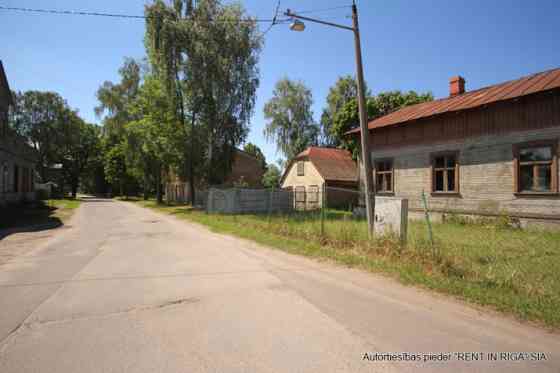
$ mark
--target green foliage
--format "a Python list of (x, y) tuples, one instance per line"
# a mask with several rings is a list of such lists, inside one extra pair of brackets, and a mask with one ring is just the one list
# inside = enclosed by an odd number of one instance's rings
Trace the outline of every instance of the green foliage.
[(124, 145), (126, 162), (129, 172), (143, 182), (145, 190), (155, 183), (155, 189), (159, 200), (161, 200), (161, 192), (160, 188), (163, 165), (178, 165), (182, 157), (182, 145), (181, 141), (184, 137), (183, 129), (176, 120), (174, 110), (170, 105), (163, 83), (153, 75), (149, 75), (145, 79), (130, 110), (134, 117), (140, 118), (127, 124), (125, 128), (126, 134)]
[(131, 58), (125, 58), (124, 62), (119, 71), (120, 81), (116, 83), (105, 81), (96, 93), (99, 103), (95, 110), (96, 114), (103, 119), (103, 145), (104, 155), (102, 173), (110, 188), (118, 189), (121, 194), (128, 193), (128, 187), (133, 184), (139, 184), (138, 180), (142, 180), (142, 173), (138, 173), (134, 167), (129, 167), (132, 163), (126, 161), (137, 156), (136, 150), (126, 144), (131, 135), (127, 131), (127, 127), (132, 121), (140, 119), (141, 114), (134, 110), (141, 87), (142, 81), (142, 70), (139, 62)]
[(72, 196), (75, 197), (81, 182), (86, 178), (91, 179), (93, 176), (92, 171), (100, 161), (100, 152), (101, 148), (100, 133), (100, 129), (95, 125), (86, 123), (74, 112), (68, 112), (66, 120), (62, 122), (59, 131), (59, 140), (57, 143), (57, 157), (62, 166), (62, 170), (66, 181), (71, 187)]
[(97, 126), (85, 123), (79, 116), (77, 112), (72, 110), (61, 96), (53, 92), (28, 91), (15, 94), (15, 107), (10, 118), (12, 127), (35, 149), (38, 159), (36, 166), (42, 182), (52, 181), (47, 169), (54, 164), (62, 164), (62, 179), (54, 182), (70, 185), (74, 197), (80, 184), (85, 178), (91, 178), (90, 170), (99, 157), (100, 141), (99, 130)]
[(57, 163), (59, 151), (57, 143), (60, 139), (61, 132), (58, 130), (68, 117), (68, 112), (71, 111), (66, 102), (59, 94), (52, 92), (30, 91), (14, 93), (15, 105), (10, 117), (11, 125), (19, 135), (23, 136), (27, 141), (35, 150), (38, 158), (37, 169), (43, 182), (49, 181), (47, 173), (48, 166)]
[[(371, 97), (367, 100), (367, 114), (370, 121), (382, 116), (386, 115), (403, 107), (433, 100), (432, 93), (419, 94), (413, 91), (405, 93), (398, 91), (381, 92), (379, 95)], [(348, 150), (356, 157), (359, 150), (359, 140), (358, 136), (349, 136), (345, 133), (355, 128), (359, 127), (359, 111), (357, 99), (352, 99), (345, 104), (335, 115), (330, 129), (331, 135), (339, 143), (339, 147)]]
[(159, 0), (146, 7), (147, 17), (145, 43), (149, 60), (155, 74), (163, 81), (178, 120), (185, 128), (190, 177), (191, 181), (197, 175), (206, 179), (209, 183), (220, 183), (231, 168), (234, 149), (245, 140), (248, 132), (248, 124), (254, 108), (257, 87), (259, 83), (257, 63), (262, 43), (255, 22), (250, 21), (238, 22), (248, 18), (240, 4), (223, 4), (216, 0), (200, 0), (193, 6), (191, 1), (175, 1), (171, 7)]
[(95, 109), (96, 116), (102, 117), (106, 135), (110, 136), (114, 136), (120, 141), (124, 135), (124, 128), (126, 124), (134, 118), (130, 110), (131, 106), (137, 95), (141, 81), (141, 71), (140, 64), (135, 60), (131, 58), (125, 58), (124, 64), (119, 70), (120, 82), (116, 84), (106, 80), (99, 89), (96, 94), (99, 104)]
[(265, 119), (268, 121), (264, 130), (264, 134), (267, 140), (275, 142), (278, 150), (288, 159), (291, 159), (309, 146), (317, 144), (319, 128), (313, 121), (313, 114), (311, 109), (312, 103), (312, 93), (303, 83), (294, 81), (284, 78), (276, 83), (272, 98), (265, 104), (264, 111)]
[[(321, 144), (325, 146), (337, 147), (341, 145), (341, 141), (339, 137), (333, 135), (332, 126), (333, 128), (333, 120), (342, 108), (350, 101), (357, 100), (358, 92), (356, 79), (349, 75), (339, 77), (333, 86), (329, 90), (327, 97), (327, 106), (323, 111), (320, 122), (321, 126)], [(366, 86), (364, 89), (366, 98), (372, 95)]]
[(280, 169), (275, 165), (273, 164), (269, 164), (266, 171), (263, 176), (262, 180), (262, 184), (267, 188), (276, 188), (280, 187), (280, 183), (281, 175)]
[(127, 173), (125, 153), (124, 144), (119, 144), (114, 146), (113, 146), (106, 151), (104, 158), (104, 168), (105, 176), (109, 182), (120, 187), (120, 195), (124, 195), (125, 191), (124, 187), (128, 177)]
[(247, 153), (252, 155), (259, 160), (263, 169), (266, 169), (266, 160), (264, 155), (259, 147), (254, 144), (250, 143), (246, 143), (244, 147), (244, 151)]

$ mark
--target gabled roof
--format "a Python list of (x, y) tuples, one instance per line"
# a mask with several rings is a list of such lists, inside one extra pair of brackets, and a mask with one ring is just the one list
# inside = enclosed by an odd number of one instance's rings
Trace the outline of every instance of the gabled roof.
[(13, 99), (11, 91), (3, 66), (1, 59), (0, 62), (0, 98), (2, 97), (6, 97), (8, 101), (8, 104), (13, 105)]
[(282, 178), (288, 173), (293, 163), (299, 160), (310, 160), (325, 181), (357, 182), (358, 178), (356, 164), (349, 151), (341, 149), (320, 147), (310, 147), (298, 154), (295, 158), (290, 161)]
[[(515, 80), (509, 81), (468, 92), (452, 97), (435, 100), (406, 107), (384, 116), (378, 118), (369, 122), (368, 127), (370, 129), (380, 128), (407, 122), (451, 112), (456, 112), (483, 106), (489, 104), (495, 103), (550, 90), (560, 88), (560, 68), (559, 68), (538, 73)], [(359, 128), (348, 132), (353, 133), (360, 132)]]

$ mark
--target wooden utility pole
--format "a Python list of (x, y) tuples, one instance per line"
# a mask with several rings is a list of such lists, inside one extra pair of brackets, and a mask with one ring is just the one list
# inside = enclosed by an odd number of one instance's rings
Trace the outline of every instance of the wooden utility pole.
[(360, 37), (357, 8), (354, 0), (352, 7), (352, 14), (353, 26), (351, 27), (330, 22), (323, 21), (298, 15), (292, 12), (288, 9), (285, 15), (296, 20), (290, 27), (291, 31), (305, 31), (305, 25), (299, 19), (334, 27), (347, 30), (353, 31), (354, 35), (357, 78), (358, 99), (359, 111), (361, 140), (362, 162), (364, 170), (366, 214), (368, 223), (368, 232), (370, 239), (374, 234), (375, 208), (375, 186), (373, 183), (371, 161), (371, 151), (369, 141), (369, 136), (367, 112), (365, 93)]

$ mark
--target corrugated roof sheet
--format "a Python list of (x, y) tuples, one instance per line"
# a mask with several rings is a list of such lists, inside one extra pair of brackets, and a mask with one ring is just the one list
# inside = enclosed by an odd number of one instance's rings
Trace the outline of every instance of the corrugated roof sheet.
[[(467, 92), (454, 97), (445, 98), (406, 107), (384, 116), (371, 121), (367, 124), (369, 129), (374, 129), (407, 122), (450, 112), (456, 112), (474, 108), (493, 103), (507, 100), (557, 88), (560, 88), (560, 68), (557, 68), (510, 81)], [(348, 133), (354, 133), (359, 132), (360, 128), (356, 128)]]
[(357, 182), (357, 167), (349, 151), (341, 149), (317, 147), (309, 147), (309, 148), (297, 155), (294, 159), (295, 160), (306, 158), (311, 161), (323, 178), (327, 181), (342, 181)]

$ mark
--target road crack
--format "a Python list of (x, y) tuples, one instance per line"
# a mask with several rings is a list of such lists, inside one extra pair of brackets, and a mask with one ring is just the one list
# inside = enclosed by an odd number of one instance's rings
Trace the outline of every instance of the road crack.
[(102, 319), (136, 313), (139, 312), (145, 312), (164, 309), (175, 308), (181, 305), (196, 303), (201, 299), (194, 297), (189, 298), (182, 298), (151, 305), (144, 305), (132, 307), (119, 311), (95, 315), (76, 315), (59, 319), (36, 320), (20, 324), (16, 329), (20, 329), (27, 326), (30, 329), (42, 326), (60, 324), (77, 321), (82, 321)]

